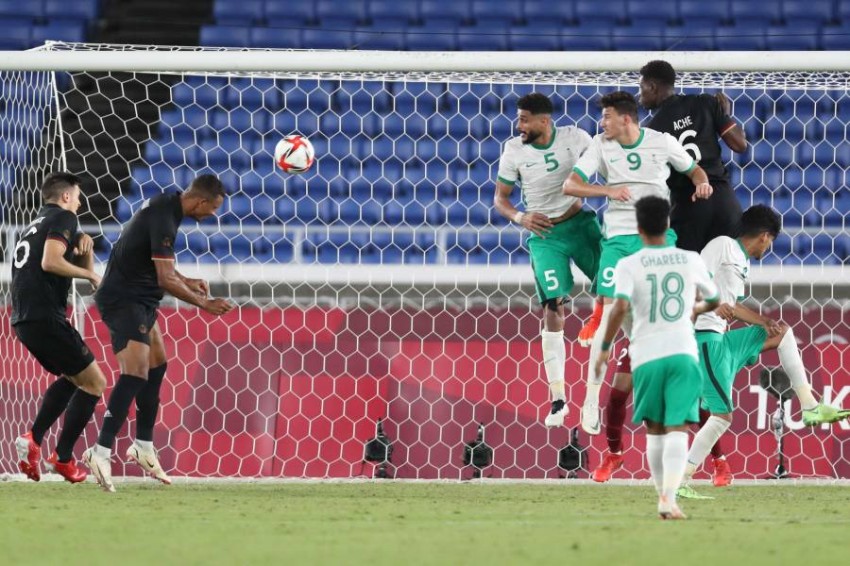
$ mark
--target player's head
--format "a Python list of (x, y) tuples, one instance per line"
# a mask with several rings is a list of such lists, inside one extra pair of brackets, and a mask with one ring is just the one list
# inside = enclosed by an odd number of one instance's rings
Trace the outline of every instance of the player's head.
[(81, 191), (80, 187), (81, 183), (81, 179), (77, 176), (67, 172), (56, 172), (47, 176), (44, 180), (41, 187), (41, 191), (43, 202), (47, 204), (55, 204), (76, 214), (81, 205)]
[(675, 84), (676, 74), (671, 64), (662, 60), (655, 60), (649, 62), (640, 69), (641, 78), (640, 83), (640, 104), (644, 107), (651, 110), (656, 108), (671, 94)]
[(768, 206), (762, 205), (754, 205), (746, 210), (742, 215), (739, 226), (739, 236), (749, 256), (760, 260), (769, 249), (781, 230), (782, 224), (780, 215)]
[(670, 206), (669, 202), (662, 198), (654, 196), (648, 196), (642, 198), (636, 202), (635, 207), (639, 234), (645, 238), (653, 238), (664, 236), (669, 226)]
[(528, 144), (533, 143), (546, 133), (551, 127), (551, 116), (553, 112), (553, 105), (550, 99), (546, 96), (540, 93), (535, 92), (522, 96), (517, 102), (517, 128), (519, 132), (523, 143)]
[(226, 193), (225, 189), (218, 177), (212, 174), (204, 174), (195, 178), (187, 190), (183, 194), (183, 207), (184, 215), (200, 220), (214, 215), (223, 203)]
[(637, 103), (632, 94), (624, 91), (617, 91), (604, 95), (600, 100), (599, 105), (602, 109), (602, 117), (599, 124), (603, 130), (606, 139), (617, 139), (626, 134), (630, 129), (639, 127)]

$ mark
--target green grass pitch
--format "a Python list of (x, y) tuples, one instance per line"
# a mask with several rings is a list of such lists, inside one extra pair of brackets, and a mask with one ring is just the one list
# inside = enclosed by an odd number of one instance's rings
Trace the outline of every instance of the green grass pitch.
[(118, 493), (107, 495), (90, 484), (72, 486), (58, 483), (0, 483), (0, 552), (4, 564), (370, 564), (470, 564), (685, 564), (741, 565), (846, 562), (850, 545), (850, 489), (846, 486), (763, 485), (720, 489), (702, 487), (703, 492), (717, 497), (712, 501), (682, 502), (689, 521), (664, 523), (655, 516), (655, 495), (651, 487), (564, 483), (547, 484), (443, 483), (385, 483), (179, 484), (168, 487), (146, 483), (118, 484)]

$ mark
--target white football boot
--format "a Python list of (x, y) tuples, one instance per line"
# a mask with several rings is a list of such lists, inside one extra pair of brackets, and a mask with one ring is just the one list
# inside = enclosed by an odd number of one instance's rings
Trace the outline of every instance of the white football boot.
[(171, 485), (171, 480), (162, 468), (159, 461), (155, 450), (146, 448), (142, 446), (137, 442), (133, 442), (128, 449), (126, 453), (127, 459), (139, 465), (143, 470), (162, 483), (167, 485)]
[(116, 492), (112, 481), (111, 472), (111, 459), (100, 456), (96, 451), (94, 447), (90, 447), (82, 454), (82, 462), (89, 468), (96, 480), (103, 490), (112, 493)]

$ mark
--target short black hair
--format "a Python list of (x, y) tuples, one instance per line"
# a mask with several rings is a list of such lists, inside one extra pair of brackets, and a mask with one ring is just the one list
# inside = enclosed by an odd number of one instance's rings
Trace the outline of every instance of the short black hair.
[(226, 191), (220, 179), (215, 174), (202, 174), (195, 178), (192, 182), (187, 192), (198, 192), (208, 199), (213, 200), (219, 197), (226, 198)]
[(652, 196), (647, 196), (638, 200), (635, 206), (638, 227), (648, 236), (660, 236), (664, 234), (669, 226), (669, 219), (671, 207), (668, 201), (660, 197)]
[(552, 114), (554, 110), (551, 100), (545, 95), (541, 93), (533, 92), (519, 98), (517, 102), (517, 108), (520, 110), (524, 110), (529, 112), (533, 115), (546, 114)]
[(81, 179), (77, 176), (68, 172), (54, 172), (46, 177), (43, 182), (41, 188), (41, 193), (43, 201), (50, 201), (58, 199), (64, 192), (76, 186), (81, 185)]
[(663, 60), (653, 60), (643, 66), (640, 70), (640, 74), (644, 79), (656, 81), (660, 84), (671, 87), (675, 85), (676, 75), (675, 71), (671, 64)]
[(615, 91), (602, 96), (599, 102), (599, 106), (603, 109), (608, 108), (614, 108), (617, 113), (621, 115), (630, 115), (637, 124), (638, 120), (638, 107), (636, 99), (631, 93), (624, 91)]
[(765, 205), (754, 205), (747, 209), (742, 215), (739, 226), (739, 236), (748, 237), (756, 237), (765, 232), (769, 234), (775, 239), (780, 233), (782, 226), (781, 216), (776, 211)]

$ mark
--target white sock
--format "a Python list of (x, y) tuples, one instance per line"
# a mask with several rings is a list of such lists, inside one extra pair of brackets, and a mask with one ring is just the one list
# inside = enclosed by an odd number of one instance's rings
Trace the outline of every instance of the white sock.
[(777, 349), (781, 366), (790, 379), (791, 384), (801, 404), (802, 408), (807, 410), (815, 408), (818, 404), (812, 393), (811, 386), (807, 378), (803, 362), (792, 330), (789, 328), (783, 337)]
[(553, 332), (544, 330), (541, 337), (543, 362), (553, 401), (559, 400), (566, 401), (565, 390), (565, 371), (566, 355), (563, 331), (557, 332)]
[(646, 453), (651, 475), (658, 494), (662, 494), (664, 473), (664, 462), (663, 458), (664, 448), (664, 435), (646, 434)]
[(111, 449), (100, 445), (95, 443), (94, 450), (95, 454), (103, 458), (107, 458), (107, 459), (111, 458)]
[(682, 482), (687, 462), (688, 446), (688, 436), (687, 432), (678, 431), (674, 432), (668, 432), (663, 438), (663, 467), (664, 475), (662, 493), (671, 503), (675, 502), (676, 493)]
[(601, 388), (605, 377), (604, 370), (602, 375), (595, 375), (595, 364), (602, 349), (602, 343), (607, 327), (611, 312), (613, 308), (613, 304), (604, 304), (600, 325), (591, 343), (589, 358), (589, 364), (587, 376), (587, 384), (585, 400), (584, 404), (592, 404), (598, 407)]
[(136, 439), (134, 442), (141, 448), (145, 450), (146, 451), (152, 451), (153, 449), (153, 442), (151, 441), (144, 441)]
[(690, 479), (698, 467), (702, 464), (716, 442), (726, 431), (730, 427), (731, 422), (716, 416), (711, 416), (695, 436), (689, 452), (687, 456), (687, 466), (685, 474), (686, 479)]

